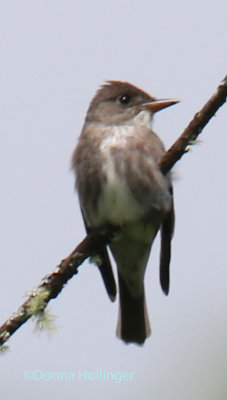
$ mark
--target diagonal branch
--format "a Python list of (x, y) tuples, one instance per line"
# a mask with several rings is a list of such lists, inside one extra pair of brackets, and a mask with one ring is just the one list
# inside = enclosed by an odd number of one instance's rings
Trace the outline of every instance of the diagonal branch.
[(98, 233), (94, 233), (90, 232), (85, 238), (66, 258), (62, 260), (60, 264), (55, 268), (53, 272), (45, 276), (40, 284), (30, 293), (28, 299), (21, 305), (17, 311), (10, 316), (0, 328), (0, 347), (4, 344), (20, 326), (22, 326), (30, 317), (35, 316), (39, 317), (42, 313), (50, 300), (57, 297), (69, 279), (71, 279), (73, 275), (77, 274), (77, 268), (82, 264), (84, 260), (96, 254), (99, 247), (103, 242), (108, 243), (111, 238), (106, 236), (104, 237)]
[(227, 74), (218, 87), (216, 91), (213, 95), (199, 112), (197, 112), (192, 120), (177, 140), (165, 154), (162, 158), (159, 164), (161, 170), (164, 174), (168, 173), (175, 163), (187, 152), (190, 145), (193, 144), (205, 126), (209, 121), (215, 114), (220, 107), (226, 102), (227, 92)]
[[(60, 292), (69, 279), (78, 272), (77, 269), (83, 262), (87, 258), (96, 254), (99, 247), (110, 242), (112, 235), (102, 235), (98, 233), (89, 233), (81, 243), (73, 250), (71, 254), (61, 261), (60, 265), (56, 267), (52, 273), (44, 277), (40, 285), (30, 293), (28, 298), (19, 308), (0, 328), (0, 346), (2, 346), (12, 335), (19, 328), (32, 316), (40, 316), (43, 312), (50, 300), (57, 297)], [(194, 143), (196, 139), (204, 127), (215, 114), (220, 107), (225, 103), (227, 95), (227, 75), (219, 86), (214, 94), (203, 107), (195, 116), (178, 139), (166, 153), (159, 163), (161, 171), (166, 174), (181, 157), (187, 152), (190, 145)]]

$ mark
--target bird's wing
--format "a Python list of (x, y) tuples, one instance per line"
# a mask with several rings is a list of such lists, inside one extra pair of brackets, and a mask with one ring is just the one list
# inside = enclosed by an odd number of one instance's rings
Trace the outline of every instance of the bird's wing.
[[(172, 201), (172, 206), (169, 212), (166, 214), (161, 226), (161, 240), (160, 263), (160, 282), (162, 289), (166, 295), (168, 295), (169, 289), (169, 279), (170, 281), (169, 274), (169, 268), (171, 256), (171, 240), (173, 235), (174, 229), (175, 216), (174, 209), (174, 204)], [(173, 197), (173, 189), (171, 186), (170, 191)]]
[[(108, 253), (106, 246), (102, 246), (98, 251), (97, 255), (93, 258), (92, 259), (92, 260), (97, 266), (100, 272), (105, 286), (108, 294), (111, 301), (114, 301), (116, 298), (117, 288), (116, 290), (116, 285)], [(85, 226), (87, 233), (91, 232), (91, 228), (88, 227), (83, 213), (82, 208), (81, 210)]]

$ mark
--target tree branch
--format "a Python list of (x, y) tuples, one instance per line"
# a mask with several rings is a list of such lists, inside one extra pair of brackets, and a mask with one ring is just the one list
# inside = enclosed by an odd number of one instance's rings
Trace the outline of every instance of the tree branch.
[(175, 163), (187, 152), (190, 145), (195, 143), (195, 141), (205, 126), (209, 121), (215, 114), (220, 107), (226, 102), (227, 92), (227, 74), (218, 87), (216, 91), (213, 95), (199, 112), (197, 112), (192, 120), (175, 143), (171, 147), (165, 154), (160, 161), (159, 165), (161, 170), (164, 174), (168, 173)]
[[(107, 244), (111, 241), (112, 235), (103, 235), (94, 232), (88, 234), (85, 238), (71, 253), (71, 254), (61, 261), (60, 265), (56, 267), (52, 273), (44, 277), (41, 284), (30, 293), (28, 298), (19, 308), (0, 328), (0, 347), (12, 336), (12, 334), (20, 327), (32, 316), (40, 316), (43, 312), (51, 299), (56, 298), (69, 279), (78, 272), (77, 269), (83, 262), (87, 258), (96, 254), (100, 245)], [(161, 170), (164, 174), (168, 173), (173, 166), (188, 150), (189, 146), (193, 144), (204, 127), (215, 114), (220, 107), (225, 103), (227, 95), (227, 75), (220, 84), (212, 97), (208, 101), (201, 110), (197, 113), (179, 138), (165, 154), (159, 164)]]

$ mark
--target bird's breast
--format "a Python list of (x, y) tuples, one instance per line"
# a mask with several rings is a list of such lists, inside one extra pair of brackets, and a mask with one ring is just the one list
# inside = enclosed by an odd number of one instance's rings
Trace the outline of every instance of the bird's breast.
[[(115, 151), (119, 150), (122, 152), (133, 134), (133, 127), (128, 126), (112, 127), (111, 135), (108, 135), (102, 142), (100, 149), (102, 157), (102, 171), (105, 177), (105, 179), (102, 184), (102, 189), (98, 205), (98, 214), (100, 218), (113, 224), (120, 225), (137, 219), (142, 216), (144, 211), (131, 192), (124, 173), (120, 174), (117, 165), (117, 160), (114, 155)], [(124, 165), (124, 158), (122, 161)]]

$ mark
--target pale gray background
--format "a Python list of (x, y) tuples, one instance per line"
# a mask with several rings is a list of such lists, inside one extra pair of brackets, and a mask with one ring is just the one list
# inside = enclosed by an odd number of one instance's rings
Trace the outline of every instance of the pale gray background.
[[(74, 178), (70, 168), (71, 154), (81, 129), (88, 104), (100, 84), (107, 79), (127, 80), (145, 89), (155, 96), (180, 98), (181, 103), (158, 114), (153, 127), (163, 139), (167, 147), (172, 144), (195, 113), (211, 95), (226, 72), (226, 55), (227, 11), (226, 0), (157, 1), (139, 0), (92, 1), (48, 0), (1, 0), (0, 5), (0, 175), (1, 194), (0, 199), (1, 270), (0, 291), (0, 314), (2, 323), (24, 300), (24, 295), (40, 281), (85, 235), (74, 186)], [(97, 270), (86, 262), (76, 277), (70, 281), (57, 299), (51, 302), (49, 309), (57, 318), (58, 330), (50, 341), (45, 333), (36, 336), (33, 331), (34, 323), (28, 322), (10, 340), (10, 352), (0, 358), (0, 397), (10, 399), (85, 399), (226, 400), (227, 393), (226, 358), (227, 354), (226, 289), (226, 234), (227, 229), (226, 206), (227, 195), (226, 184), (226, 107), (224, 106), (204, 130), (199, 144), (175, 166), (175, 198), (177, 218), (171, 267), (171, 290), (168, 298), (162, 294), (158, 280), (159, 238), (155, 244), (149, 262), (146, 277), (147, 300), (153, 332), (144, 347), (126, 346), (115, 337), (118, 303), (110, 304)], [(29, 381), (24, 378), (24, 371), (38, 369), (46, 372), (77, 371), (81, 368), (93, 371), (99, 368), (108, 371), (135, 371), (134, 381), (126, 383)]]

